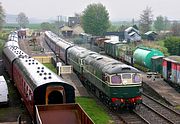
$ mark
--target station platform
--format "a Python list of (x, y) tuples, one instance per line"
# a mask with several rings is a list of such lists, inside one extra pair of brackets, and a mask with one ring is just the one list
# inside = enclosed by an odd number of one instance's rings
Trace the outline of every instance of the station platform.
[(74, 86), (75, 90), (75, 96), (84, 96), (88, 97), (89, 95), (87, 91), (80, 81), (76, 74), (74, 73), (70, 73), (72, 74), (62, 74), (61, 76), (62, 78), (73, 86)]
[(179, 106), (180, 104), (180, 92), (179, 94), (176, 90), (163, 80), (163, 78), (155, 78), (153, 75), (149, 77), (147, 74), (142, 74), (143, 78), (143, 83), (144, 83), (150, 87), (164, 99), (173, 106)]

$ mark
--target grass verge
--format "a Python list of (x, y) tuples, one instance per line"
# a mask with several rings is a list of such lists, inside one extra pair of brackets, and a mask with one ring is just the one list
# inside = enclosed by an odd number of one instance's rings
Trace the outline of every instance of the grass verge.
[(89, 97), (76, 97), (76, 103), (79, 103), (81, 106), (89, 116), (94, 122), (96, 124), (112, 124), (114, 123), (111, 118), (108, 114), (101, 106), (97, 105), (97, 104), (94, 99), (93, 99)]
[(44, 63), (43, 65), (45, 66), (55, 73), (57, 72), (55, 67), (50, 63)]

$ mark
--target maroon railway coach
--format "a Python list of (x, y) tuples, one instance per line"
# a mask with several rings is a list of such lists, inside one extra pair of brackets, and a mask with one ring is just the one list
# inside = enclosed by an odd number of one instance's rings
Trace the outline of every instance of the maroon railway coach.
[(7, 46), (7, 47), (3, 49), (3, 54), (4, 62), (6, 63), (5, 66), (12, 80), (15, 84), (29, 112), (33, 119), (35, 119), (35, 105), (40, 105), (57, 104), (70, 103), (74, 103), (75, 101), (75, 91), (74, 87), (66, 82), (61, 78), (47, 68), (36, 60), (30, 57), (25, 53), (17, 47), (13, 46)]

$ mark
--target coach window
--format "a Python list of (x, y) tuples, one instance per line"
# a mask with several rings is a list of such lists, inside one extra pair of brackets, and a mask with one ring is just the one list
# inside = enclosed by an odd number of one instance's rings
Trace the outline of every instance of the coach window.
[(32, 97), (31, 99), (32, 96), (32, 93), (30, 89), (29, 91), (29, 99), (31, 102)]
[(21, 80), (22, 86), (22, 90), (24, 87), (24, 81), (22, 77), (21, 79), (18, 80)]
[(26, 97), (28, 97), (28, 86), (26, 86), (26, 91), (25, 94), (26, 92)]
[(26, 85), (25, 81), (23, 81), (23, 85), (24, 93), (26, 91), (25, 86)]

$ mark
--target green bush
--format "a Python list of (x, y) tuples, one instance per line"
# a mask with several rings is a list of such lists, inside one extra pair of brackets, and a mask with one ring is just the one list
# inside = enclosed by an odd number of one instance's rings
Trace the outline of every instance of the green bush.
[(164, 46), (169, 50), (167, 51), (171, 54), (169, 55), (176, 55), (180, 56), (180, 37), (169, 37), (164, 40)]
[(84, 42), (82, 38), (75, 38), (74, 41), (75, 44), (83, 44)]

